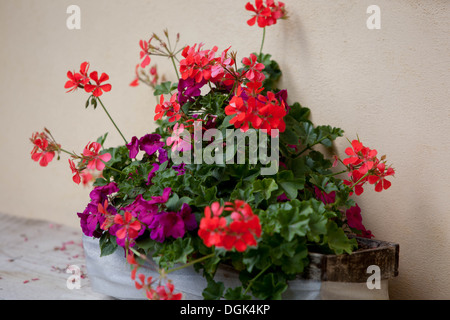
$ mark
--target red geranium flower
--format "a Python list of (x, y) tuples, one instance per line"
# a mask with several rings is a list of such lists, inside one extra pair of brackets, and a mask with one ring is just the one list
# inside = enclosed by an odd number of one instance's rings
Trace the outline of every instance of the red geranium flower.
[(80, 71), (79, 73), (75, 73), (70, 71), (68, 71), (67, 75), (69, 79), (66, 83), (65, 86), (66, 89), (71, 89), (66, 92), (70, 92), (75, 90), (78, 88), (83, 88), (90, 80), (88, 75), (87, 74), (89, 67), (89, 63), (87, 62), (83, 62), (80, 67)]
[[(261, 227), (259, 217), (253, 213), (250, 206), (242, 200), (236, 200), (234, 203), (228, 202), (225, 208), (220, 206), (218, 202), (213, 203), (211, 207), (205, 207), (205, 217), (201, 220), (198, 234), (203, 240), (206, 246), (211, 247), (211, 246), (222, 247), (227, 250), (235, 249), (239, 252), (245, 251), (248, 246), (256, 246), (257, 243), (256, 238), (261, 236)], [(227, 219), (220, 216), (224, 210), (232, 211), (230, 217), (232, 221), (227, 226)], [(211, 218), (211, 209), (214, 215)]]
[(31, 157), (34, 161), (39, 162), (40, 166), (45, 167), (52, 161), (55, 155), (55, 151), (56, 151), (61, 147), (53, 141), (49, 141), (49, 138), (46, 133), (42, 132), (41, 133), (35, 132), (30, 139), (34, 146), (31, 152)]
[(376, 184), (375, 187), (375, 191), (380, 192), (384, 189), (384, 190), (388, 189), (391, 185), (391, 182), (385, 179), (388, 176), (394, 175), (395, 173), (394, 169), (390, 167), (386, 168), (384, 161), (383, 163), (379, 163), (376, 167), (376, 169), (375, 174), (368, 176), (368, 180), (370, 184)]
[(181, 108), (179, 103), (177, 101), (177, 94), (173, 94), (170, 99), (169, 101), (164, 101), (164, 95), (161, 95), (160, 100), (160, 104), (156, 105), (155, 110), (155, 115), (154, 119), (155, 121), (161, 119), (165, 115), (169, 117), (169, 122), (172, 122), (177, 121), (181, 118), (181, 114), (180, 112)]
[(252, 11), (256, 14), (252, 18), (247, 21), (248, 26), (253, 26), (257, 22), (259, 27), (263, 28), (271, 25), (276, 24), (277, 20), (287, 17), (286, 16), (285, 4), (282, 2), (275, 3), (274, 0), (266, 0), (266, 5), (264, 5), (262, 0), (255, 0), (255, 7), (249, 1), (245, 7), (248, 11)]
[(92, 170), (95, 169), (99, 171), (103, 170), (105, 166), (104, 162), (108, 162), (111, 158), (111, 154), (108, 153), (100, 154), (99, 153), (101, 146), (101, 144), (96, 142), (89, 142), (84, 149), (83, 154), (84, 157), (83, 162), (88, 162), (87, 164), (87, 168)]
[(90, 83), (87, 83), (84, 88), (86, 92), (90, 93), (91, 92), (95, 97), (99, 97), (103, 94), (103, 90), (104, 92), (108, 92), (111, 90), (112, 86), (109, 84), (101, 84), (104, 82), (108, 80), (109, 80), (109, 76), (105, 73), (102, 73), (102, 74), (99, 80), (97, 71), (95, 71), (90, 74), (90, 78), (95, 82), (95, 85)]
[(74, 182), (78, 184), (80, 184), (81, 180), (80, 172), (76, 167), (75, 163), (70, 159), (68, 160), (69, 164), (73, 174), (74, 174), (73, 179)]
[(242, 62), (248, 69), (245, 74), (246, 78), (252, 82), (262, 82), (265, 78), (264, 73), (263, 75), (262, 71), (265, 67), (264, 64), (260, 63), (257, 62), (257, 56), (251, 53), (250, 58), (244, 57), (242, 61)]
[(148, 42), (144, 40), (140, 40), (139, 44), (141, 48), (140, 54), (141, 64), (140, 63), (141, 68), (144, 68), (150, 64), (151, 60), (149, 53), (149, 45), (152, 39), (152, 37)]
[(123, 227), (117, 230), (116, 235), (118, 239), (133, 239), (137, 238), (138, 235), (141, 228), (141, 223), (133, 217), (131, 213), (127, 211), (126, 211), (124, 215), (116, 214), (114, 218), (114, 223)]

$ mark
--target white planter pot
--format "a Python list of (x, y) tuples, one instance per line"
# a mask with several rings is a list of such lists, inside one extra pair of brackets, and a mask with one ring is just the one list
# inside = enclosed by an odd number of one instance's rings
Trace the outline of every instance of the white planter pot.
[[(146, 299), (144, 291), (135, 289), (134, 281), (130, 278), (131, 268), (126, 262), (123, 248), (118, 248), (113, 254), (100, 258), (99, 240), (83, 236), (83, 244), (85, 253), (88, 276), (94, 291), (120, 299)], [(369, 289), (366, 282), (324, 281), (322, 280), (330, 275), (322, 272), (317, 273), (317, 267), (314, 263), (314, 259), (318, 261), (316, 256), (312, 261), (311, 265), (307, 272), (310, 279), (297, 279), (289, 282), (289, 288), (283, 293), (282, 298), (288, 300), (315, 300), (338, 299), (355, 299), (384, 300), (389, 299), (388, 290), (388, 279), (380, 279), (380, 289)], [(202, 292), (207, 285), (206, 279), (191, 266), (177, 271), (170, 274), (170, 278), (175, 285), (175, 292), (181, 292), (185, 300), (196, 300), (203, 299)], [(226, 288), (232, 288), (242, 285), (238, 278), (239, 274), (234, 269), (224, 266), (220, 266), (217, 271), (214, 280), (223, 282)], [(160, 275), (155, 271), (142, 268), (138, 272), (157, 279)], [(366, 274), (367, 279), (371, 274)]]

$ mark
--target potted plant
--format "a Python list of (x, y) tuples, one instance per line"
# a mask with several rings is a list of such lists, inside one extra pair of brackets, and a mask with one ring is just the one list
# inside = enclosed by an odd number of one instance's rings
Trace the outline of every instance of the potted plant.
[[(382, 280), (396, 276), (398, 268), (398, 245), (372, 240), (373, 235), (362, 223), (361, 211), (355, 200), (371, 184), (378, 193), (390, 187), (389, 177), (396, 173), (377, 152), (355, 138), (344, 152), (348, 157), (328, 159), (316, 146), (331, 147), (334, 140), (343, 136), (343, 130), (329, 125), (315, 125), (309, 120), (310, 110), (297, 102), (291, 102), (286, 90), (277, 88), (282, 72), (270, 54), (262, 53), (266, 28), (287, 17), (285, 5), (280, 2), (257, 0), (255, 4), (247, 3), (246, 9), (254, 13), (247, 23), (264, 29), (260, 52), (246, 55), (240, 62), (231, 47), (222, 51), (199, 44), (178, 47), (180, 36), (173, 43), (166, 29), (162, 38), (154, 33), (148, 41), (140, 40), (140, 62), (136, 67), (136, 77), (130, 85), (148, 84), (158, 100), (155, 110), (156, 131), (140, 137), (125, 138), (107, 111), (101, 97), (112, 89), (107, 74), (91, 70), (88, 62), (82, 63), (79, 71), (69, 71), (65, 87), (69, 92), (80, 90), (90, 93), (85, 106), (102, 107), (125, 142), (121, 146), (105, 148), (106, 134), (87, 145), (80, 155), (63, 149), (47, 129), (32, 135), (32, 159), (45, 166), (57, 155), (67, 153), (74, 183), (95, 179), (87, 208), (78, 213), (84, 237), (88, 271), (95, 289), (122, 298), (135, 298), (137, 293), (150, 299), (201, 298), (251, 299), (302, 298), (302, 285), (321, 295), (316, 280), (335, 282), (346, 272), (350, 274), (356, 264), (365, 270), (371, 265), (383, 267)], [(154, 56), (165, 56), (173, 63), (176, 78), (174, 82), (161, 80), (155, 66), (149, 67)], [(371, 275), (366, 273), (355, 282), (363, 283)]]

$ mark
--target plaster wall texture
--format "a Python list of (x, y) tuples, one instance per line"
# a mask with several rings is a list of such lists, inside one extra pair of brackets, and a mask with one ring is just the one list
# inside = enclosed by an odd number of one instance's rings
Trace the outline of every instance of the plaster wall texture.
[[(268, 28), (264, 52), (271, 53), (284, 72), (280, 87), (288, 89), (290, 102), (297, 101), (311, 109), (313, 123), (341, 127), (350, 141), (358, 135), (365, 144), (386, 155), (397, 171), (391, 190), (377, 194), (370, 187), (358, 201), (366, 227), (379, 239), (400, 243), (400, 275), (390, 283), (391, 299), (450, 299), (450, 181), (447, 166), (450, 155), (449, 71), (450, 67), (450, 2), (446, 0), (421, 1), (417, 0), (378, 1), (356, 0), (306, 0), (286, 2), (290, 18)], [(114, 146), (123, 142), (101, 109), (83, 108), (88, 95), (81, 92), (66, 94), (64, 88), (67, 70), (77, 70), (82, 61), (90, 61), (92, 69), (109, 73), (113, 90), (102, 99), (126, 137), (141, 136), (154, 130), (153, 114), (156, 101), (149, 89), (143, 86), (134, 89), (128, 85), (134, 77), (134, 67), (139, 61), (139, 39), (148, 39), (152, 31), (161, 34), (166, 27), (173, 36), (180, 31), (182, 44), (205, 43), (206, 49), (216, 45), (222, 50), (231, 46), (241, 58), (259, 50), (262, 30), (256, 27), (248, 27), (245, 22), (251, 16), (244, 8), (246, 1), (176, 0), (163, 1), (143, 0), (135, 1), (1, 0), (0, 5), (0, 151), (0, 211), (19, 216), (48, 219), (78, 228), (77, 212), (83, 211), (90, 191), (72, 183), (67, 158), (53, 162), (46, 168), (41, 168), (30, 159), (31, 145), (28, 140), (32, 133), (47, 127), (65, 148), (80, 152), (87, 143), (108, 132), (107, 146)], [(66, 26), (67, 6), (77, 4), (81, 10), (81, 30), (69, 30)], [(377, 4), (381, 10), (381, 30), (369, 30), (366, 25), (368, 5)], [(176, 80), (170, 61), (154, 58), (152, 62), (171, 80)], [(335, 145), (335, 152), (343, 155), (348, 142), (341, 138)]]

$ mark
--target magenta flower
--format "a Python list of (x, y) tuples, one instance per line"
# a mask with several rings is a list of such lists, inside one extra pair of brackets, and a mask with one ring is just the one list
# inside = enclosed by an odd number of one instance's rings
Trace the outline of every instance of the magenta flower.
[(354, 207), (349, 208), (346, 212), (347, 222), (350, 228), (352, 228), (360, 231), (361, 232), (361, 236), (366, 238), (370, 238), (374, 237), (370, 230), (366, 230), (365, 226), (362, 223), (361, 209), (360, 208), (356, 203)]
[(164, 146), (164, 142), (159, 140), (161, 140), (161, 136), (158, 134), (147, 134), (139, 139), (139, 148), (144, 151), (149, 155), (152, 155), (157, 151)]

